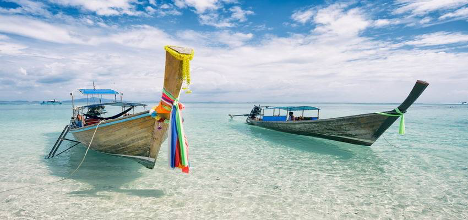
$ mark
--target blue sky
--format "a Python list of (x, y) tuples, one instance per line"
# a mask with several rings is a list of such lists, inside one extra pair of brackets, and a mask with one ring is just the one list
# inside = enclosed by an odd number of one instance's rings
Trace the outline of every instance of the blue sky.
[(22, 0), (0, 0), (0, 100), (24, 100), (69, 99), (68, 93), (79, 88), (90, 88), (94, 80), (99, 88), (112, 88), (124, 92), (126, 98), (134, 100), (156, 100), (160, 97), (164, 68), (164, 44), (187, 46), (195, 49), (195, 57), (192, 63), (192, 94), (183, 96), (184, 101), (258, 102), (402, 102), (417, 79), (427, 80), (431, 85), (419, 101), (430, 103), (454, 103), (468, 100), (468, 0), (418, 0), (372, 1), (288, 1), (184, 0), (47, 0), (40, 1)]

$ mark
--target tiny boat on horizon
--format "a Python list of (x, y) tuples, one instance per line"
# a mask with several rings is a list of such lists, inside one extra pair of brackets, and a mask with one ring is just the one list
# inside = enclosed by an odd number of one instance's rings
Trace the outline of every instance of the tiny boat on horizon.
[(43, 101), (39, 104), (44, 105), (60, 105), (63, 103), (55, 99), (52, 100)]
[[(429, 84), (424, 81), (418, 80), (409, 95), (401, 105), (393, 110), (384, 112), (380, 112), (356, 115), (335, 118), (321, 119), (319, 117), (320, 108), (310, 106), (284, 106), (279, 107), (265, 106), (256, 106), (251, 110), (250, 114), (234, 115), (228, 115), (232, 118), (236, 116), (247, 116), (246, 121), (247, 124), (261, 127), (273, 130), (295, 134), (309, 136), (360, 145), (370, 146), (401, 116), (400, 127), (400, 134), (404, 134), (404, 114), (423, 92)], [(292, 112), (301, 111), (309, 111), (312, 110), (317, 111), (317, 117), (294, 117)], [(265, 116), (265, 110), (273, 110), (272, 116)], [(281, 110), (287, 114), (281, 116)], [(274, 115), (276, 110), (278, 110), (278, 114)]]

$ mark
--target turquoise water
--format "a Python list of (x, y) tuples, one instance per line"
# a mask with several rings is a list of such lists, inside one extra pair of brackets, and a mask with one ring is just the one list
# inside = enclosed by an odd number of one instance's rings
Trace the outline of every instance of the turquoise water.
[[(190, 145), (191, 173), (187, 175), (168, 168), (166, 144), (164, 144), (154, 170), (148, 170), (135, 162), (90, 151), (83, 165), (72, 177), (68, 176), (78, 165), (85, 152), (85, 147), (78, 147), (53, 159), (44, 159), (63, 128), (68, 122), (71, 112), (70, 106), (12, 105), (0, 105), (0, 204), (0, 219), (28, 218), (43, 219), (117, 219), (125, 218), (147, 219), (328, 219), (468, 219), (468, 107), (459, 105), (416, 105), (411, 107), (406, 115), (407, 135), (399, 136), (397, 122), (371, 147), (359, 146), (272, 131), (246, 125), (243, 118), (229, 120), (228, 113), (249, 113), (253, 104), (200, 104), (188, 103), (184, 113), (186, 130)], [(394, 109), (395, 105), (344, 104), (317, 104), (321, 109), (322, 118)]]

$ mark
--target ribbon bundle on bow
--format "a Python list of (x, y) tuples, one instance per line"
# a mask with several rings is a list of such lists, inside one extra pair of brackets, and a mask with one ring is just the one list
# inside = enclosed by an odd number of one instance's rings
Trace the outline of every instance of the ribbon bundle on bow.
[(402, 112), (397, 108), (394, 109), (396, 113), (392, 114), (380, 112), (377, 112), (377, 114), (378, 114), (391, 117), (400, 117), (400, 123), (399, 130), (399, 134), (403, 135), (404, 133), (405, 135), (405, 124), (404, 113)]
[[(151, 116), (153, 117), (160, 123), (162, 122), (169, 123), (169, 136), (168, 140), (169, 148), (169, 166), (173, 168), (177, 167), (182, 169), (183, 172), (187, 173), (189, 172), (188, 153), (188, 143), (184, 132), (182, 115), (181, 111), (184, 107), (174, 96), (164, 89), (161, 100), (158, 106), (151, 109), (150, 112)], [(159, 116), (164, 113), (170, 113), (170, 118), (165, 120)], [(161, 126), (158, 128), (161, 129)]]
[[(161, 124), (163, 122), (169, 124), (168, 138), (169, 148), (169, 166), (173, 168), (177, 167), (182, 169), (183, 172), (187, 173), (189, 172), (188, 151), (188, 143), (184, 133), (183, 124), (183, 120), (181, 111), (184, 107), (173, 95), (164, 88), (161, 100), (158, 106), (153, 107), (150, 111), (150, 115), (158, 121), (158, 129), (162, 129)], [(193, 49), (189, 54), (181, 53), (173, 49), (178, 47), (172, 46), (164, 46), (165, 50), (175, 58), (178, 60), (182, 61), (181, 72), (182, 82), (186, 82), (183, 88), (187, 93), (192, 93), (189, 89), (190, 81), (190, 60), (192, 60), (194, 55)], [(161, 117), (161, 114), (171, 114), (168, 119)]]
[(183, 122), (181, 111), (183, 109), (183, 105), (176, 100), (174, 100), (172, 107), (169, 129), (169, 136), (168, 140), (169, 148), (169, 163), (170, 167), (174, 168), (176, 167), (181, 168), (183, 172), (187, 173), (189, 172), (188, 153), (188, 145), (187, 140), (184, 133), (184, 129), (182, 124)]

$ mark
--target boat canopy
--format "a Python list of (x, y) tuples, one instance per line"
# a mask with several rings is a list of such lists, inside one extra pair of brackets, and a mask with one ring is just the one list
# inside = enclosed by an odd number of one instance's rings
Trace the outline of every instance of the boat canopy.
[(294, 111), (311, 110), (320, 110), (319, 108), (311, 106), (285, 106), (281, 107), (267, 106), (266, 109), (279, 109), (289, 111)]
[(120, 102), (114, 102), (110, 103), (102, 103), (94, 104), (83, 106), (81, 107), (86, 108), (87, 106), (87, 108), (99, 106), (106, 106), (104, 105), (111, 106), (115, 106), (128, 107), (147, 106), (146, 104), (140, 103), (121, 102)]
[(80, 92), (85, 95), (115, 95), (120, 93), (116, 91), (111, 89), (79, 89)]

